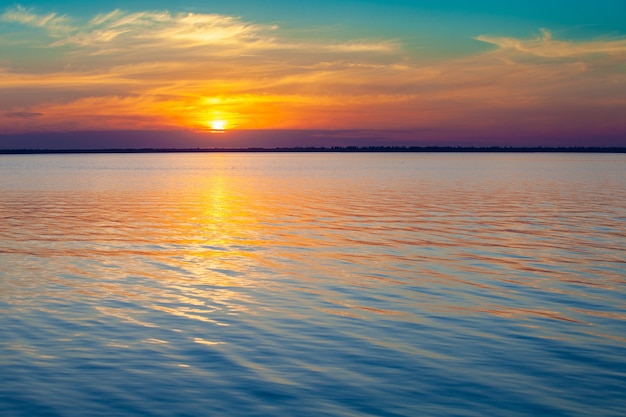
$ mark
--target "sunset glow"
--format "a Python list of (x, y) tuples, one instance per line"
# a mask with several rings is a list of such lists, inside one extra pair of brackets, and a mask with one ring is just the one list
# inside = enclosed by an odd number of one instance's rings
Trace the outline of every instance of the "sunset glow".
[(226, 122), (222, 120), (217, 120), (209, 122), (210, 126), (213, 131), (224, 131), (226, 128)]
[[(478, 144), (542, 143), (546, 139), (575, 144), (585, 140), (590, 144), (626, 144), (626, 75), (623, 70), (626, 47), (626, 25), (614, 17), (626, 14), (624, 3), (602, 1), (608, 7), (595, 7), (593, 12), (572, 6), (559, 15), (553, 10), (519, 13), (478, 3), (469, 8), (458, 2), (458, 11), (429, 10), (420, 0), (405, 6), (376, 2), (352, 12), (331, 3), (320, 2), (319, 14), (301, 23), (303, 13), (270, 16), (253, 7), (214, 8), (193, 1), (183, 8), (165, 0), (153, 9), (92, 7), (74, 11), (72, 4), (37, 2), (0, 9), (0, 133), (12, 135), (89, 131), (156, 131), (171, 130), (193, 132), (263, 129), (293, 130), (358, 131), (370, 141), (411, 143)], [(580, 28), (588, 23), (598, 24), (595, 30)], [(456, 18), (465, 12), (467, 16), (461, 25)], [(348, 23), (342, 23), (341, 17), (354, 16)], [(396, 22), (393, 27), (382, 21)]]

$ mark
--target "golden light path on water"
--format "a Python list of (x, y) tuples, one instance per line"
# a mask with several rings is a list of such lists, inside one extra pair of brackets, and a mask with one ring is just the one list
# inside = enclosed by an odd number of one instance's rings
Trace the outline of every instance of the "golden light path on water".
[(200, 415), (204, 414), (243, 415), (590, 415), (619, 415), (624, 408), (626, 334), (624, 301), (626, 237), (626, 161), (622, 155), (507, 154), (187, 154), (0, 156), (0, 412), (7, 415)]

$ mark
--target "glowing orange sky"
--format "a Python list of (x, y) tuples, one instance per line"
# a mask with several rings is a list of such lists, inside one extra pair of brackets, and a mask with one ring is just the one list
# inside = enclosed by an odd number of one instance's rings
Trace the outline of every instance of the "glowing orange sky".
[(428, 57), (397, 39), (324, 39), (320, 36), (293, 36), (276, 25), (255, 23), (241, 18), (218, 14), (157, 11), (126, 12), (119, 9), (80, 20), (67, 15), (43, 13), (18, 6), (5, 10), (1, 17), (5, 59), (0, 61), (0, 130), (6, 133), (103, 130), (168, 129), (212, 130), (211, 122), (223, 121), (229, 129), (357, 129), (434, 131), (452, 129), (478, 135), (494, 135), (514, 131), (529, 135), (576, 134), (626, 133), (626, 39), (619, 37), (568, 40), (559, 38), (545, 28), (523, 37), (477, 34), (474, 39), (480, 50), (441, 58)]

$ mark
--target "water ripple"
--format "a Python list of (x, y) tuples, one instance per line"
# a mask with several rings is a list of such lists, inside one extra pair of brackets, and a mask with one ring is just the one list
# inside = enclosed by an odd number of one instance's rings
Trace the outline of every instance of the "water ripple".
[(47, 415), (233, 415), (346, 415), (398, 416), (415, 415), (521, 415), (620, 416), (626, 408), (623, 392), (626, 387), (626, 260), (626, 162), (623, 155), (459, 154), (166, 154), (155, 155), (0, 156), (0, 414), (14, 416)]

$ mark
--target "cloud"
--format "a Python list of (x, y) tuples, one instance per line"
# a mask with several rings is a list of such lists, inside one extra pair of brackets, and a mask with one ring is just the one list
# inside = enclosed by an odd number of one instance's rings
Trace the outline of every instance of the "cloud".
[(496, 37), (484, 35), (480, 35), (475, 39), (498, 46), (500, 51), (507, 51), (518, 52), (548, 58), (577, 57), (583, 57), (589, 55), (599, 55), (597, 54), (623, 56), (626, 54), (626, 39), (619, 39), (599, 40), (578, 42), (555, 40), (550, 31), (544, 28), (540, 30), (541, 35), (529, 40), (524, 40), (507, 37)]
[(129, 50), (141, 46), (152, 48), (165, 46), (167, 49), (214, 45), (220, 46), (255, 47), (263, 40), (268, 40), (259, 34), (273, 29), (271, 26), (258, 25), (244, 22), (238, 18), (213, 14), (198, 14), (188, 13), (172, 14), (166, 11), (160, 12), (148, 12), (126, 13), (119, 10), (106, 14), (97, 16), (85, 25), (68, 36), (57, 41), (52, 45), (57, 46), (72, 44), (83, 46), (90, 46), (104, 52), (108, 51), (107, 44), (116, 41), (118, 48), (111, 51)]
[(5, 115), (10, 118), (20, 118), (25, 119), (34, 118), (38, 117), (43, 116), (43, 113), (33, 112), (9, 112), (5, 114)]
[[(84, 24), (78, 26), (72, 25), (68, 17), (54, 14), (38, 15), (20, 6), (4, 12), (0, 17), (3, 21), (14, 22), (46, 29), (51, 37), (60, 38), (52, 46), (74, 45), (93, 48), (102, 53), (133, 49), (138, 47), (176, 49), (200, 47), (206, 52), (208, 47), (234, 47), (239, 54), (243, 50), (273, 49), (292, 50), (307, 46), (322, 50), (338, 52), (389, 52), (395, 49), (392, 42), (355, 41), (329, 44), (325, 43), (316, 45), (310, 42), (287, 42), (273, 37), (271, 33), (279, 28), (275, 25), (266, 25), (247, 22), (238, 17), (215, 14), (183, 13), (172, 14), (168, 11), (148, 11), (129, 13), (117, 9), (105, 14), (99, 14)], [(117, 49), (105, 45), (116, 42)], [(209, 53), (215, 54), (214, 50)]]
[(18, 5), (14, 8), (8, 9), (0, 16), (0, 21), (17, 23), (32, 27), (45, 28), (53, 36), (62, 36), (74, 29), (69, 24), (69, 18), (65, 16), (59, 16), (55, 13), (51, 13), (46, 15), (39, 15), (35, 14), (30, 10)]

